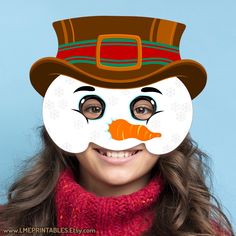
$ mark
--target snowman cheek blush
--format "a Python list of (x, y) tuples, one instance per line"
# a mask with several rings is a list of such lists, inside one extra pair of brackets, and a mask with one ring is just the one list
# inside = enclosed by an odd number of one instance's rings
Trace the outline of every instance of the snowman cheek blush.
[(192, 102), (188, 91), (182, 82), (176, 77), (168, 78), (152, 84), (143, 87), (127, 89), (111, 89), (98, 87), (87, 84), (67, 76), (59, 75), (51, 84), (48, 88), (43, 101), (43, 120), (48, 133), (57, 146), (66, 151), (72, 153), (79, 153), (85, 151), (91, 141), (92, 142), (103, 148), (116, 151), (123, 151), (143, 143), (145, 144), (148, 151), (154, 154), (162, 154), (167, 153), (175, 149), (183, 140), (186, 136), (190, 128), (192, 119)]

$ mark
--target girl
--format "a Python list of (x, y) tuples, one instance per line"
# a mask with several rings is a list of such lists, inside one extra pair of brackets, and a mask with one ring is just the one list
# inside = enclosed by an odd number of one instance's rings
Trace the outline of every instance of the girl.
[(61, 21), (54, 23), (59, 42), (59, 50), (57, 58), (44, 58), (35, 63), (31, 70), (31, 81), (35, 89), (44, 97), (43, 112), (44, 126), (40, 127), (43, 144), (42, 151), (28, 162), (22, 174), (11, 186), (8, 193), (8, 201), (2, 208), (0, 215), (1, 228), (6, 229), (4, 233), (14, 234), (10, 229), (26, 234), (30, 232), (34, 235), (54, 234), (71, 235), (78, 233), (86, 235), (160, 235), (164, 236), (177, 235), (185, 236), (196, 235), (234, 235), (231, 225), (214, 196), (210, 192), (205, 182), (209, 177), (208, 157), (197, 146), (188, 133), (192, 117), (191, 99), (195, 98), (205, 86), (206, 76), (204, 68), (198, 63), (191, 60), (180, 60), (178, 47), (180, 38), (185, 26), (179, 23), (158, 19), (139, 17), (84, 17)]

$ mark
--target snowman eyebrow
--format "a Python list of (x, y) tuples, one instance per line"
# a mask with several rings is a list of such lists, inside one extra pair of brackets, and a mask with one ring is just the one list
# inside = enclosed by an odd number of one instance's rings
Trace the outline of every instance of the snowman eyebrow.
[(145, 87), (141, 89), (141, 92), (156, 92), (162, 94), (162, 92), (156, 88), (152, 87)]
[(82, 86), (78, 88), (74, 91), (74, 93), (80, 91), (95, 91), (95, 88), (91, 86)]

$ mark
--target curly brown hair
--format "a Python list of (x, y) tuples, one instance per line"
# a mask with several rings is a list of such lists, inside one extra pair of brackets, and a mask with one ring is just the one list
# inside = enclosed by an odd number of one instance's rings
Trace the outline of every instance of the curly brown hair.
[[(229, 221), (223, 212), (219, 203), (215, 197), (211, 194), (209, 189), (206, 184), (206, 179), (210, 180), (210, 170), (208, 166), (209, 157), (199, 149), (189, 134), (177, 149), (165, 155), (161, 155), (158, 161), (152, 170), (152, 175), (157, 172), (161, 172), (165, 183), (164, 189), (156, 206), (156, 217), (151, 228), (142, 235), (149, 236), (159, 235), (164, 236), (185, 236), (208, 235), (234, 235), (232, 227)], [(8, 191), (8, 202), (4, 205), (4, 209), (0, 213), (0, 228), (41, 227), (57, 227), (56, 214), (54, 202), (54, 189), (61, 171), (66, 168), (71, 168), (75, 176), (79, 167), (79, 163), (75, 156), (64, 152), (55, 145), (49, 136), (44, 126), (42, 125), (41, 134), (44, 145), (42, 151), (37, 155), (26, 161), (23, 169), (18, 178), (10, 187)], [(39, 233), (31, 235), (44, 235)]]

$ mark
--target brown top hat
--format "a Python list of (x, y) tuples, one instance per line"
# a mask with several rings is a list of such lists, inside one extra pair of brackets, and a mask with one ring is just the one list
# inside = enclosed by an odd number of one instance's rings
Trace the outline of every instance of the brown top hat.
[(93, 16), (91, 17), (84, 17), (62, 20), (53, 23), (58, 38), (59, 46), (58, 52), (56, 57), (49, 57), (43, 58), (35, 62), (31, 68), (30, 73), (31, 82), (34, 88), (43, 96), (51, 82), (59, 75), (66, 75), (89, 84), (97, 86), (116, 89), (121, 88), (131, 88), (143, 86), (174, 76), (176, 76), (184, 83), (193, 99), (202, 91), (206, 83), (206, 72), (202, 65), (195, 61), (191, 60), (183, 60), (180, 58), (179, 47), (181, 36), (186, 26), (176, 22), (154, 18), (122, 16)]

